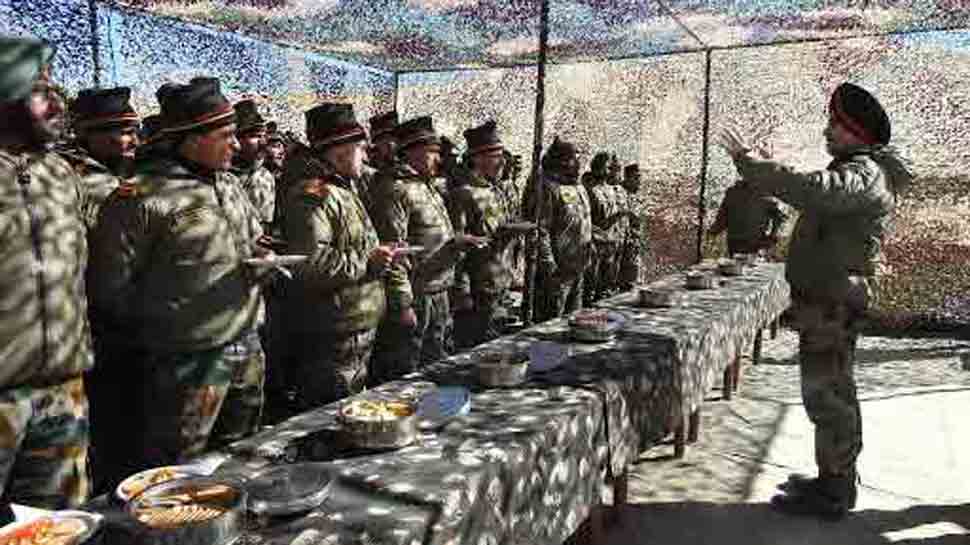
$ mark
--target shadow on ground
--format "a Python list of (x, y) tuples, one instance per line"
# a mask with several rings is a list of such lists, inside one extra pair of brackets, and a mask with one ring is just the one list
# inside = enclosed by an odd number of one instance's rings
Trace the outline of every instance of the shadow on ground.
[(920, 505), (898, 511), (866, 510), (853, 513), (843, 521), (835, 523), (808, 518), (792, 517), (774, 512), (767, 503), (720, 503), (685, 501), (629, 505), (622, 509), (619, 524), (607, 531), (607, 545), (636, 544), (754, 545), (964, 545), (970, 542), (970, 504), (944, 506)]

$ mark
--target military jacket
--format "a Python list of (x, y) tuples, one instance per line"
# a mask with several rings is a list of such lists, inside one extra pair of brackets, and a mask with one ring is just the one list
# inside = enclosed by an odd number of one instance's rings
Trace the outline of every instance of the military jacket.
[(723, 199), (712, 229), (717, 233), (726, 228), (728, 239), (745, 243), (752, 243), (756, 242), (768, 233), (771, 228), (778, 229), (784, 223), (785, 215), (777, 199), (763, 195), (746, 183), (740, 183), (728, 188)]
[(835, 159), (826, 169), (812, 172), (799, 172), (773, 161), (760, 160), (745, 155), (735, 160), (740, 173), (763, 194), (774, 195), (801, 212), (789, 245), (786, 275), (793, 289), (812, 297), (840, 300), (845, 298), (849, 288), (849, 275), (872, 276), (877, 274), (882, 264), (881, 246), (896, 202), (896, 193), (910, 183), (912, 176), (904, 162), (888, 147), (858, 147)]
[(436, 293), (452, 287), (454, 283), (454, 264), (430, 267), (424, 263), (432, 258), (431, 252), (454, 238), (454, 229), (445, 202), (434, 180), (421, 177), (410, 166), (402, 165), (381, 179), (375, 189), (375, 201), (381, 204), (374, 209), (374, 218), (378, 232), (382, 240), (388, 243), (405, 242), (410, 245), (425, 246), (426, 252), (415, 257), (398, 260), (388, 275), (388, 302), (392, 309), (406, 308), (412, 305), (414, 294)]
[(615, 245), (623, 242), (628, 229), (629, 219), (624, 213), (627, 208), (627, 202), (626, 192), (619, 186), (608, 183), (605, 179), (593, 181), (588, 187), (592, 224), (601, 234), (602, 242)]
[(253, 326), (258, 306), (259, 285), (244, 260), (251, 257), (255, 241), (262, 235), (262, 229), (252, 205), (235, 177), (227, 172), (207, 174), (184, 160), (166, 157), (145, 165), (130, 182), (121, 186), (109, 197), (102, 210), (102, 219), (93, 232), (89, 287), (99, 325), (109, 331), (122, 334), (134, 344), (159, 353), (193, 352), (225, 345)]
[(70, 150), (61, 153), (62, 155), (74, 169), (80, 178), (81, 185), (82, 207), (85, 223), (88, 229), (93, 229), (96, 224), (101, 207), (111, 193), (118, 187), (122, 180), (107, 167), (103, 165), (82, 150)]
[(84, 281), (84, 274), (88, 253), (79, 179), (68, 163), (54, 153), (14, 153), (0, 150), (0, 292), (0, 390), (24, 385), (47, 386), (60, 383), (89, 369), (93, 364)]
[(591, 256), (592, 234), (593, 229), (591, 215), (590, 204), (586, 189), (583, 185), (562, 183), (557, 176), (547, 173), (544, 178), (543, 207), (539, 244), (539, 256), (549, 271), (555, 271), (562, 277), (573, 277), (582, 274), (588, 265)]
[(510, 233), (501, 231), (500, 227), (513, 221), (516, 216), (513, 211), (513, 205), (496, 186), (474, 172), (464, 171), (462, 183), (456, 185), (449, 194), (448, 205), (455, 231), (460, 233), (490, 238), (490, 244), (485, 248), (478, 250), (470, 250), (465, 256), (462, 268), (469, 275), (471, 293), (485, 293), (494, 294), (503, 292), (508, 289), (512, 281), (510, 258), (510, 245), (515, 239)]
[(291, 252), (310, 256), (309, 262), (298, 268), (295, 281), (287, 288), (288, 322), (291, 328), (308, 332), (347, 334), (376, 328), (385, 314), (386, 306), (384, 283), (382, 278), (368, 270), (369, 257), (380, 244), (376, 231), (359, 196), (355, 182), (338, 176), (322, 161), (315, 158), (307, 147), (287, 162), (285, 178), (289, 191), (287, 196), (285, 233)]
[(241, 181), (242, 187), (256, 210), (259, 219), (264, 225), (272, 223), (274, 219), (276, 204), (276, 185), (275, 178), (271, 172), (262, 165), (262, 160), (245, 167), (240, 166), (233, 169), (233, 174)]

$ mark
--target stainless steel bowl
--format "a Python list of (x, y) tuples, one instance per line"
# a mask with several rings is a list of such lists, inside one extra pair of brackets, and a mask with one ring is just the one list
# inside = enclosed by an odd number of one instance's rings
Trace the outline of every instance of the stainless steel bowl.
[(686, 275), (686, 284), (688, 288), (695, 289), (711, 289), (715, 287), (715, 279), (713, 275), (708, 272), (704, 272), (692, 271)]
[(677, 292), (672, 289), (665, 289), (644, 287), (639, 289), (638, 294), (639, 305), (653, 307), (663, 307), (675, 305), (677, 298)]
[(723, 260), (718, 263), (718, 270), (722, 275), (729, 276), (739, 276), (743, 274), (744, 266), (741, 262), (734, 260)]
[[(136, 522), (132, 525), (134, 533), (127, 542), (138, 545), (229, 545), (241, 537), (245, 529), (247, 494), (241, 487), (233, 481), (207, 477), (190, 477), (161, 483), (147, 488), (126, 504), (126, 514)], [(162, 505), (176, 496), (224, 510), (222, 514), (211, 519), (169, 527), (158, 527), (147, 524), (139, 519), (139, 514), (153, 506)], [(217, 495), (205, 495), (205, 490), (215, 489), (228, 491)]]
[(477, 364), (477, 374), (480, 384), (489, 387), (505, 387), (518, 385), (525, 381), (529, 364), (529, 360), (517, 362), (511, 361), (493, 360), (491, 361), (482, 361)]
[(347, 440), (351, 446), (362, 449), (380, 450), (402, 448), (409, 445), (417, 439), (419, 419), (417, 413), (417, 407), (412, 403), (401, 401), (394, 401), (410, 405), (412, 411), (410, 415), (391, 419), (366, 419), (349, 416), (345, 413), (346, 405), (338, 411), (338, 417)]

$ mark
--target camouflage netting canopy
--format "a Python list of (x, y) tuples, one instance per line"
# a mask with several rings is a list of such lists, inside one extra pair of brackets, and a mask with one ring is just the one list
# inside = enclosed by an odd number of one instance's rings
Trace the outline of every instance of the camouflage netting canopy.
[[(622, 162), (642, 165), (647, 279), (678, 269), (698, 259), (698, 236), (711, 221), (726, 188), (735, 182), (736, 172), (724, 152), (708, 144), (720, 127), (735, 124), (771, 142), (777, 158), (801, 168), (821, 168), (826, 162), (821, 133), (827, 121), (826, 97), (841, 81), (852, 81), (875, 92), (892, 116), (894, 141), (915, 162), (916, 182), (900, 202), (896, 228), (885, 246), (892, 272), (880, 286), (880, 321), (899, 330), (960, 329), (970, 332), (970, 135), (970, 3), (965, 0), (549, 0), (548, 67), (545, 80), (544, 145), (557, 135), (575, 142), (587, 162), (597, 150), (615, 152)], [(462, 146), (462, 130), (491, 118), (499, 122), (507, 146), (530, 164), (534, 140), (540, 0), (0, 0), (0, 33), (38, 35), (59, 45), (54, 72), (70, 91), (95, 86), (133, 86), (136, 106), (143, 115), (155, 111), (154, 90), (163, 82), (205, 74), (219, 76), (231, 98), (261, 95), (282, 127), (303, 134), (303, 110), (324, 99), (354, 101), (361, 117), (397, 107), (403, 118), (433, 113), (438, 130)], [(703, 256), (716, 256), (724, 251), (722, 239), (701, 246)]]

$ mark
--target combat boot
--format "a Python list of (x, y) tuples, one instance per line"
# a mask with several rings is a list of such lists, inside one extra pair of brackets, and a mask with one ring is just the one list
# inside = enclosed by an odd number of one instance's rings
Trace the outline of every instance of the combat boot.
[[(788, 481), (779, 484), (778, 488), (790, 495), (798, 494), (814, 488), (818, 488), (820, 481), (819, 477), (813, 478), (803, 474), (795, 473), (789, 475)], [(859, 482), (859, 478), (857, 472), (853, 471), (852, 485), (849, 489), (847, 499), (848, 507), (849, 511), (855, 508), (857, 501), (857, 486)]]
[(856, 476), (854, 472), (849, 476), (828, 476), (812, 479), (800, 475), (787, 483), (786, 494), (774, 496), (771, 502), (772, 506), (785, 514), (815, 516), (828, 520), (836, 521), (844, 518), (855, 505), (857, 496)]

